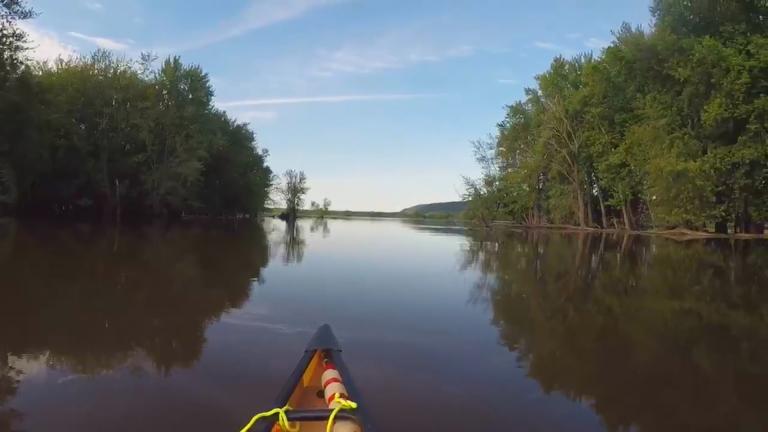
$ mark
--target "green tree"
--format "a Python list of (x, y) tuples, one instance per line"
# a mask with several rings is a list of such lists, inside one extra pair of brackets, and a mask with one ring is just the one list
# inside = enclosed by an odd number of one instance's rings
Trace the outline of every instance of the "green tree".
[(765, 18), (768, 14), (768, 4), (763, 0), (653, 0), (651, 12), (655, 20), (656, 27), (684, 37), (697, 37), (720, 36), (736, 30), (754, 34), (759, 33), (765, 34), (768, 29), (768, 23)]
[(287, 219), (294, 222), (298, 215), (298, 211), (304, 206), (304, 197), (309, 190), (305, 173), (302, 171), (297, 171), (288, 169), (283, 175), (283, 183), (279, 189), (281, 195), (285, 204)]
[(310, 206), (311, 210), (314, 212), (317, 217), (322, 218), (326, 217), (330, 213), (330, 208), (332, 204), (331, 200), (327, 198), (323, 198), (322, 204), (315, 201), (311, 201)]
[(0, 0), (0, 116), (3, 120), (0, 124), (0, 215), (15, 205), (17, 198), (16, 174), (9, 160), (10, 143), (16, 138), (17, 126), (18, 93), (15, 88), (23, 85), (18, 81), (23, 69), (24, 52), (26, 48), (26, 35), (17, 26), (18, 21), (29, 19), (35, 15), (34, 11), (28, 6), (24, 0)]
[(496, 169), (490, 176), (482, 159), (483, 177), (467, 182), (467, 197), (473, 199), (470, 208), (490, 210), (469, 214), (487, 224), (489, 219), (507, 219), (524, 223), (561, 223), (631, 229), (656, 226), (701, 229), (712, 227), (718, 232), (763, 232), (768, 198), (768, 155), (765, 144), (767, 135), (768, 29), (765, 18), (768, 7), (764, 1), (733, 0), (656, 0), (651, 9), (656, 22), (650, 32), (624, 24), (615, 34), (615, 41), (597, 57), (580, 55), (571, 59), (555, 58), (547, 71), (537, 76), (537, 88), (528, 89), (524, 100), (510, 105), (494, 139), (484, 151)]
[(214, 115), (214, 120), (217, 124), (216, 131), (203, 171), (199, 202), (202, 212), (206, 211), (218, 216), (244, 214), (256, 214), (262, 211), (271, 186), (272, 174), (265, 162), (267, 153), (258, 149), (254, 133), (244, 124), (235, 122), (228, 118), (225, 113), (217, 111)]
[(183, 65), (178, 58), (169, 58), (156, 70), (152, 68), (153, 57), (145, 53), (139, 62), (115, 57), (107, 51), (98, 51), (89, 56), (29, 66), (14, 80), (12, 96), (4, 106), (14, 122), (7, 127), (9, 163), (13, 168), (20, 212), (24, 214), (111, 219), (126, 213), (132, 217), (162, 216), (173, 217), (186, 213), (220, 216), (255, 215), (262, 210), (271, 186), (272, 174), (266, 163), (268, 153), (258, 147), (254, 134), (247, 124), (235, 122), (212, 105), (212, 91), (206, 75), (199, 67)]
[(146, 190), (149, 198), (149, 203), (154, 213), (176, 215), (194, 203), (195, 189), (200, 179), (206, 154), (211, 144), (210, 135), (206, 129), (210, 127), (213, 91), (210, 85), (208, 76), (197, 66), (184, 66), (177, 56), (165, 60), (150, 82), (152, 87), (152, 118), (141, 132), (143, 147), (139, 161), (147, 167), (143, 186)]

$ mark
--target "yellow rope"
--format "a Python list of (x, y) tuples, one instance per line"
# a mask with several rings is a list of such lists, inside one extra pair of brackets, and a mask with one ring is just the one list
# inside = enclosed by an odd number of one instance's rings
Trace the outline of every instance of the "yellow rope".
[(300, 428), (300, 425), (298, 425), (294, 428), (290, 426), (287, 418), (286, 411), (291, 410), (290, 406), (286, 405), (285, 407), (281, 408), (276, 408), (270, 411), (266, 412), (260, 413), (254, 416), (246, 426), (242, 428), (240, 432), (247, 432), (259, 419), (270, 417), (278, 413), (278, 423), (282, 430), (289, 432), (298, 432)]
[[(289, 424), (286, 412), (291, 409), (287, 404), (284, 408), (276, 408), (272, 410), (255, 415), (246, 426), (242, 428), (240, 432), (248, 432), (253, 425), (260, 419), (271, 417), (277, 414), (278, 416), (278, 423), (282, 430), (288, 432), (298, 432), (300, 428), (299, 424), (295, 427), (293, 427)], [(357, 408), (358, 404), (350, 400), (342, 398), (337, 392), (331, 400), (339, 404), (332, 411), (328, 419), (326, 432), (332, 432), (332, 430), (335, 418), (339, 411), (343, 409), (351, 410)]]
[(326, 432), (332, 432), (333, 425), (335, 417), (340, 410), (345, 409), (351, 410), (352, 409), (356, 409), (358, 406), (358, 404), (352, 401), (342, 398), (340, 394), (336, 393), (332, 399), (332, 401), (340, 404), (334, 408), (329, 417), (327, 425)]

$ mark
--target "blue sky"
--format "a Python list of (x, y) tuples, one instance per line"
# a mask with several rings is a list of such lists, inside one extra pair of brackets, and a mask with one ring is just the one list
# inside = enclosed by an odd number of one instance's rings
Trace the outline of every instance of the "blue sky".
[(505, 106), (522, 97), (524, 87), (533, 85), (535, 74), (545, 70), (554, 55), (599, 50), (611, 40), (611, 31), (625, 21), (646, 26), (649, 22), (648, 0), (489, 0), (485, 1), (407, 0), (95, 0), (29, 0), (42, 15), (25, 25), (34, 42), (34, 56), (42, 59), (105, 48), (133, 57), (145, 50), (180, 55), (185, 62), (199, 64), (209, 73), (216, 92), (216, 103), (238, 119), (250, 122), (262, 147), (270, 149), (269, 163), (277, 173), (291, 168), (304, 170), (309, 178), (311, 201), (329, 197), (335, 209), (394, 211), (418, 203), (458, 199), (462, 186), (461, 175), (477, 175), (469, 142), (493, 132), (497, 122), (503, 118)]

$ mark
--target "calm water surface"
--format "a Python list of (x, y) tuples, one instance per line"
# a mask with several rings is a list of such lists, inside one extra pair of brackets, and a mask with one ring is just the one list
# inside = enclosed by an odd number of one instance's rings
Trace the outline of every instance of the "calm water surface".
[(141, 431), (146, 430), (237, 431), (254, 412), (267, 409), (315, 328), (326, 321), (333, 325), (369, 409), (382, 431), (415, 430), (584, 431), (762, 431), (768, 428), (768, 245), (764, 242), (698, 240), (682, 242), (650, 237), (531, 232), (494, 235), (448, 226), (435, 226), (392, 220), (304, 220), (288, 231), (282, 222), (268, 220), (262, 225), (242, 225), (237, 228), (157, 227), (111, 231), (79, 226), (32, 226), (0, 221), (0, 431)]

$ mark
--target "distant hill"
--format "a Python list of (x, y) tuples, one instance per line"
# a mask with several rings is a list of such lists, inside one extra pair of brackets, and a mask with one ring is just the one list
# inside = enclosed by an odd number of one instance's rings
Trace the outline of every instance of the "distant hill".
[(464, 201), (455, 201), (451, 202), (446, 202), (423, 204), (416, 205), (402, 210), (401, 213), (408, 214), (418, 213), (423, 214), (434, 214), (438, 213), (443, 214), (459, 214), (466, 210), (468, 202)]

